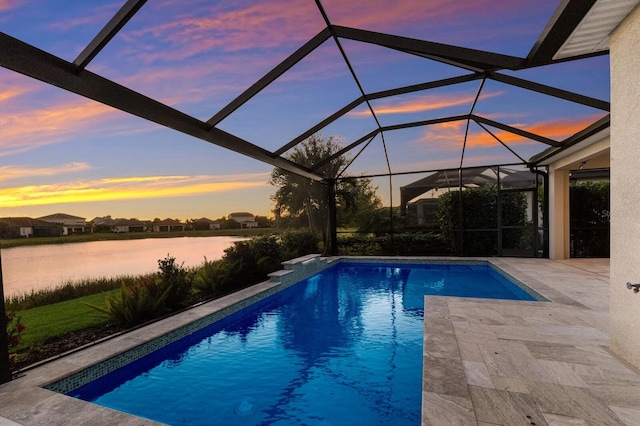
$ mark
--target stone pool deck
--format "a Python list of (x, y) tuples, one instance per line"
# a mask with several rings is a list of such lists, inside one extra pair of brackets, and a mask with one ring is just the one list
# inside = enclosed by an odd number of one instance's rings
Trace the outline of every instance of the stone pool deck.
[(558, 262), (538, 259), (491, 259), (493, 263), (551, 300), (543, 303), (436, 297), (426, 297), (422, 425), (640, 425), (640, 373), (608, 350), (609, 304), (609, 259), (578, 259)]
[[(608, 350), (609, 304), (609, 264), (607, 259), (579, 259), (559, 262), (541, 259), (492, 258), (488, 260), (548, 298), (551, 302), (523, 302), (437, 297), (426, 297), (422, 425), (640, 425), (640, 373)], [(152, 425), (156, 423), (71, 398), (40, 387), (141, 344), (219, 310), (233, 305), (259, 291), (268, 291), (275, 284), (263, 283), (249, 290), (193, 308), (176, 316), (119, 336), (27, 371), (15, 380), (0, 387), (0, 425)]]

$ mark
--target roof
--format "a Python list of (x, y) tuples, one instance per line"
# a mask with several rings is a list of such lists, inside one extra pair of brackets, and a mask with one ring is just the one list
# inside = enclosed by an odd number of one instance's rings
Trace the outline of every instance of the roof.
[[(609, 126), (608, 81), (591, 81), (589, 71), (608, 65), (606, 36), (640, 0), (514, 0), (489, 7), (482, 1), (440, 3), (387, 0), (320, 1), (250, 0), (225, 7), (206, 1), (175, 9), (140, 0), (129, 0), (100, 27), (93, 27), (93, 38), (69, 33), (65, 42), (74, 46), (57, 53), (62, 40), (51, 40), (51, 44), (39, 48), (28, 43), (29, 32), (17, 26), (15, 37), (0, 32), (0, 66), (262, 162), (323, 182), (348, 174), (380, 177), (475, 166), (523, 164), (547, 147), (562, 147), (582, 137), (580, 133), (594, 125)], [(206, 64), (223, 74), (211, 75), (211, 81), (228, 81), (220, 63), (242, 65), (243, 75), (229, 74), (229, 84), (206, 99), (177, 105), (162, 103), (177, 93), (207, 94), (199, 84), (183, 76), (192, 63)], [(344, 137), (344, 149), (310, 166), (291, 162), (286, 154), (317, 131)], [(146, 93), (142, 82), (153, 73), (145, 65), (154, 61), (164, 63), (163, 73), (174, 75), (175, 85), (166, 85), (164, 93)], [(273, 136), (270, 118), (279, 112), (279, 102), (298, 106), (288, 120), (287, 137)], [(354, 160), (335, 176), (324, 175), (322, 166), (345, 152)], [(120, 62), (125, 48), (135, 58), (123, 76), (106, 65)], [(555, 76), (565, 73), (575, 76), (568, 87), (555, 87)], [(451, 27), (440, 29), (436, 9), (450, 17)], [(331, 99), (332, 109), (314, 110), (317, 100)], [(153, 37), (168, 31), (165, 43), (152, 44)], [(454, 135), (455, 145), (441, 143), (443, 134)], [(406, 78), (408, 69), (417, 70), (422, 79)], [(255, 118), (252, 126), (238, 124), (247, 116)], [(247, 16), (259, 16), (257, 25), (248, 25)], [(486, 27), (495, 33), (490, 37), (478, 37)], [(331, 76), (330, 83), (319, 84), (318, 76)], [(491, 149), (491, 155), (480, 155), (479, 147)], [(71, 11), (65, 22), (75, 22)]]
[(96, 217), (90, 221), (91, 223), (101, 225), (109, 226), (113, 224), (117, 219), (114, 219), (109, 215), (102, 217)]
[(156, 223), (155, 221), (153, 224), (155, 226), (182, 226), (184, 225), (181, 221), (173, 219), (167, 218)]
[(146, 222), (135, 219), (116, 219), (113, 224), (112, 226), (140, 226), (146, 224), (144, 223)]
[(235, 212), (229, 214), (229, 217), (235, 217), (248, 216), (255, 217), (255, 215), (251, 213), (247, 212)]
[(504, 167), (479, 167), (481, 168), (465, 169), (459, 172), (458, 170), (445, 170), (437, 172), (400, 188), (401, 196), (401, 203), (403, 206), (410, 201), (432, 189), (457, 188), (460, 186), (481, 186), (498, 183), (498, 168), (501, 186), (516, 188), (530, 188), (535, 181), (536, 175), (526, 170), (515, 170)]
[(211, 224), (218, 223), (214, 221), (205, 217), (201, 217), (203, 218), (193, 220), (193, 222), (198, 223), (206, 223)]
[(3, 217), (5, 218), (0, 218), (0, 222), (4, 222), (9, 224), (13, 226), (22, 227), (51, 227), (56, 225), (49, 222), (44, 221), (28, 217)]
[(62, 213), (57, 213), (49, 215), (40, 217), (37, 219), (50, 221), (53, 220), (63, 220), (67, 219), (80, 220), (84, 221), (87, 219), (85, 218), (71, 215)]

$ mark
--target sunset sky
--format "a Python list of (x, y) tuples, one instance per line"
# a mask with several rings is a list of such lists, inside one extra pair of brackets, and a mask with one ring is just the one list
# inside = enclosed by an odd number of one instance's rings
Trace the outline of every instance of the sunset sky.
[[(40, 216), (61, 212), (89, 218), (100, 216), (151, 218), (217, 218), (238, 210), (269, 216), (274, 188), (268, 184), (271, 166), (4, 69), (0, 67), (0, 216)], [(86, 69), (205, 121), (325, 27), (325, 23), (313, 0), (221, 1), (150, 0)], [(448, 0), (322, 0), (328, 16), (334, 24), (399, 35), (525, 58), (561, 0), (481, 0), (452, 2)], [(218, 127), (272, 152), (361, 95), (333, 39), (329, 40), (218, 125)], [(89, 0), (78, 1), (0, 0), (0, 31), (71, 62), (125, 1)], [(473, 113), (560, 141), (602, 117), (604, 112), (488, 80)], [(467, 74), (465, 70), (370, 44), (340, 40), (366, 93)], [(466, 122), (452, 123), (387, 132), (385, 140), (393, 172), (459, 167)], [(481, 81), (474, 81), (460, 85), (372, 101), (372, 105), (382, 126), (468, 113)], [(595, 58), (508, 74), (609, 101), (609, 56)], [(519, 162), (517, 158), (474, 123), (470, 128), (463, 166)], [(322, 130), (323, 136), (338, 136), (347, 145), (375, 129), (377, 124), (364, 104)], [(388, 172), (380, 135), (353, 162), (348, 174), (376, 174)], [(494, 133), (525, 159), (545, 149), (544, 145), (494, 129)], [(399, 187), (424, 176), (412, 175), (393, 178), (393, 204), (399, 204)], [(388, 177), (374, 180), (386, 204), (390, 201)]]

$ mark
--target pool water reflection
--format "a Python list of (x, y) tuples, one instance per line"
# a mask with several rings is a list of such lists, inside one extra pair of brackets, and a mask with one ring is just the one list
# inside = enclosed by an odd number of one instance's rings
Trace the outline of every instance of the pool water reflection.
[[(359, 265), (346, 263), (334, 266), (316, 275), (74, 391), (70, 395), (133, 414), (169, 424), (273, 424), (420, 424), (422, 368), (423, 312), (417, 301), (418, 294), (424, 291), (427, 268), (386, 265)], [(459, 272), (443, 268), (435, 269), (432, 282), (439, 282), (452, 272), (459, 279)], [(468, 269), (468, 277), (478, 272)]]

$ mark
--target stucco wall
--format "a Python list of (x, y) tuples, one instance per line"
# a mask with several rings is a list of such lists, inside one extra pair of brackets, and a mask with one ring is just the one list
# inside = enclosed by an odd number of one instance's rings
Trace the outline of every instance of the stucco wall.
[(640, 293), (635, 294), (626, 288), (626, 283), (630, 281), (636, 283), (640, 283), (640, 102), (640, 8), (636, 8), (612, 34), (610, 40), (611, 82), (611, 209), (611, 308), (610, 345), (612, 349), (636, 367), (640, 369)]
[(549, 203), (550, 207), (549, 216), (549, 235), (550, 239), (549, 248), (549, 258), (556, 260), (569, 258), (569, 174), (568, 170), (550, 167), (549, 174)]

